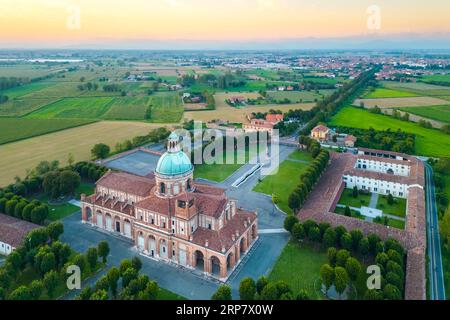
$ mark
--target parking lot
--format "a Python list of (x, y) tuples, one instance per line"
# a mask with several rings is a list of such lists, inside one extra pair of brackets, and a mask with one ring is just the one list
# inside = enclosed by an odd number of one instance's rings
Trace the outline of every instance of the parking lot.
[(139, 150), (135, 152), (116, 159), (115, 160), (107, 161), (105, 164), (108, 168), (115, 169), (127, 172), (141, 176), (147, 175), (155, 170), (158, 160), (160, 156), (142, 151)]

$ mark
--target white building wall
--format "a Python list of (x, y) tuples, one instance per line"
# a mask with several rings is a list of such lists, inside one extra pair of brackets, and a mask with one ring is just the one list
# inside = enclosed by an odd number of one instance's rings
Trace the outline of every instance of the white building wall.
[(384, 195), (391, 194), (396, 197), (403, 198), (407, 198), (408, 194), (408, 185), (395, 182), (391, 182), (363, 177), (345, 175), (343, 178), (347, 188), (352, 188), (355, 186), (360, 190), (365, 190), (376, 193)]
[(392, 170), (393, 174), (403, 176), (409, 176), (410, 172), (410, 166), (407, 164), (401, 164), (379, 161), (362, 159), (358, 159), (355, 166), (356, 169), (359, 169), (371, 171), (383, 173), (388, 173), (389, 170)]
[(13, 247), (10, 245), (6, 243), (0, 241), (0, 254), (4, 255), (8, 255), (13, 251)]

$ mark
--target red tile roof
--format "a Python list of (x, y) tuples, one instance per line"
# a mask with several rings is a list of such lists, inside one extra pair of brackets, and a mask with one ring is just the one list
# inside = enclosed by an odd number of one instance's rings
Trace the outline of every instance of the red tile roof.
[[(238, 237), (233, 241), (233, 235), (236, 235), (236, 230), (240, 236), (250, 227), (250, 224), (254, 222), (256, 218), (256, 213), (247, 211), (241, 209), (237, 209), (237, 213), (228, 221), (222, 229), (218, 230), (212, 230), (200, 227), (194, 232), (192, 242), (200, 246), (205, 246), (207, 240), (208, 242), (208, 248), (221, 253), (223, 247), (227, 252), (237, 241)], [(247, 221), (247, 227), (245, 227), (245, 222)], [(248, 223), (249, 218), (251, 223)]]
[(127, 173), (121, 172), (115, 172), (109, 171), (101, 178), (97, 182), (97, 186), (105, 187), (106, 188), (124, 192), (126, 193), (144, 197), (145, 196), (149, 195), (151, 190), (156, 184), (153, 176), (143, 177)]
[(326, 132), (330, 129), (329, 128), (323, 125), (319, 125), (315, 127), (310, 131), (315, 132)]
[(22, 243), (27, 233), (37, 228), (40, 228), (40, 226), (35, 224), (6, 215), (0, 213), (0, 241), (10, 245), (15, 248), (19, 247)]

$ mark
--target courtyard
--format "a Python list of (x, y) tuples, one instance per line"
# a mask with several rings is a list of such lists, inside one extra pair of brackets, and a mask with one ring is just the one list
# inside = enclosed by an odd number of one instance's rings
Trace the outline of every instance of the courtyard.
[[(353, 189), (345, 188), (342, 193), (335, 209), (334, 213), (342, 215), (346, 215), (346, 207), (349, 207), (350, 211), (350, 216), (356, 218), (367, 221), (381, 224), (400, 229), (404, 229), (405, 225), (406, 209), (406, 199), (393, 197), (393, 203), (389, 204), (388, 196), (359, 190), (355, 195)], [(368, 211), (375, 211), (382, 214), (378, 217), (369, 217), (364, 214)]]

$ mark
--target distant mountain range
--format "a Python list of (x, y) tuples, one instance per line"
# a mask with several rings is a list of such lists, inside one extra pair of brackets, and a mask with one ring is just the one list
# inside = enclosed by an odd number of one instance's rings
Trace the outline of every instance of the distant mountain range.
[(450, 34), (446, 33), (425, 33), (421, 34), (415, 33), (390, 34), (389, 35), (379, 34), (371, 34), (345, 37), (315, 38), (314, 37), (264, 40), (230, 41), (208, 40), (191, 40), (187, 39), (171, 40), (136, 39), (98, 39), (80, 42), (64, 42), (52, 43), (50, 42), (8, 43), (0, 41), (0, 49), (16, 48), (15, 49), (25, 48), (86, 49), (118, 49), (151, 50), (450, 50)]

